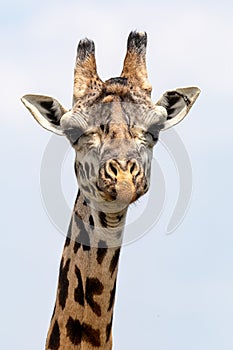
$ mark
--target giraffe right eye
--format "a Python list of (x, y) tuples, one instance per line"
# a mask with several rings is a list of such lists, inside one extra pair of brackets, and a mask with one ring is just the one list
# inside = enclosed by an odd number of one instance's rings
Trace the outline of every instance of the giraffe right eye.
[(85, 137), (93, 137), (98, 136), (98, 133), (94, 131), (93, 132), (89, 132), (84, 134)]
[(145, 134), (146, 135), (152, 139), (153, 143), (157, 142), (158, 141), (159, 133), (160, 130), (157, 124), (152, 124), (148, 129)]

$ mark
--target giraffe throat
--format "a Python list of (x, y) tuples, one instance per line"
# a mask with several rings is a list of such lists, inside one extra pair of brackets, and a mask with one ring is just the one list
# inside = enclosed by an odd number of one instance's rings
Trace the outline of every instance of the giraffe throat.
[(59, 275), (57, 295), (54, 311), (51, 321), (46, 344), (46, 350), (75, 349), (105, 349), (107, 350), (112, 348), (112, 334), (111, 336), (118, 264), (124, 223), (126, 215), (126, 211), (113, 214), (106, 214), (102, 212), (95, 211), (87, 202), (79, 191), (75, 204), (61, 260)]

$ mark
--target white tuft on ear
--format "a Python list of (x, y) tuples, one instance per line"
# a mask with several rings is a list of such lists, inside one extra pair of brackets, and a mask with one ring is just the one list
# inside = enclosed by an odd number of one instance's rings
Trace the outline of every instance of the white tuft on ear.
[(167, 91), (160, 99), (156, 104), (156, 106), (161, 106), (165, 108), (167, 112), (167, 119), (164, 123), (164, 127), (160, 130), (165, 130), (179, 123), (187, 114), (199, 95), (201, 91), (198, 87), (187, 87), (183, 88), (179, 88), (171, 91)]
[(21, 100), (26, 107), (31, 113), (35, 119), (42, 127), (59, 135), (64, 135), (60, 124), (60, 120), (63, 115), (69, 111), (63, 107), (57, 100), (52, 97), (40, 95), (35, 95), (29, 94), (31, 95), (26, 95), (21, 98)]

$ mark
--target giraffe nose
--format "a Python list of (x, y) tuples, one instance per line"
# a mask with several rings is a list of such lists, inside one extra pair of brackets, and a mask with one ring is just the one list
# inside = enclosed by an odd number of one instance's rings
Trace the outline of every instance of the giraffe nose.
[(100, 169), (100, 177), (96, 187), (101, 191), (101, 196), (108, 201), (116, 201), (122, 204), (128, 205), (137, 199), (145, 193), (146, 180), (143, 168), (139, 161), (134, 158), (133, 159), (127, 160), (111, 159), (106, 161), (104, 165)]
[(124, 161), (113, 159), (108, 161), (107, 160), (105, 167), (105, 171), (106, 177), (110, 177), (113, 180), (119, 179), (124, 177), (133, 178), (135, 179), (139, 174), (140, 172), (140, 167), (136, 159), (133, 159), (128, 161)]

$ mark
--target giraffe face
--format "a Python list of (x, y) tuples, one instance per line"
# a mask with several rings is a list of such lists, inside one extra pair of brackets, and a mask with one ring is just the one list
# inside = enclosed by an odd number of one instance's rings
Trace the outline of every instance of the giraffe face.
[(113, 78), (103, 82), (97, 74), (95, 56), (95, 49), (93, 41), (86, 39), (80, 41), (78, 47), (74, 79), (73, 108), (68, 111), (55, 98), (37, 95), (25, 95), (21, 100), (39, 123), (45, 128), (57, 134), (67, 136), (75, 150), (76, 154), (75, 168), (79, 185), (84, 195), (99, 209), (103, 211), (121, 210), (137, 199), (147, 191), (150, 183), (150, 172), (153, 147), (158, 140), (159, 132), (167, 129), (181, 121), (187, 114), (201, 91), (196, 87), (181, 88), (165, 92), (155, 105), (151, 100), (151, 86), (148, 81), (146, 67), (146, 55), (147, 35), (143, 32), (131, 32), (128, 38), (126, 55), (122, 72), (120, 78)]
[[(85, 106), (81, 106), (81, 103), (77, 102), (68, 118), (62, 119), (62, 126), (76, 153), (75, 168), (79, 186), (85, 197), (101, 210), (121, 210), (144, 194), (149, 189), (151, 163), (153, 147), (157, 142), (160, 128), (165, 118), (165, 111), (158, 107), (153, 106), (152, 101), (140, 102), (136, 96), (127, 89), (125, 79), (115, 78), (105, 84), (101, 97)], [(86, 124), (84, 130), (79, 124)]]

